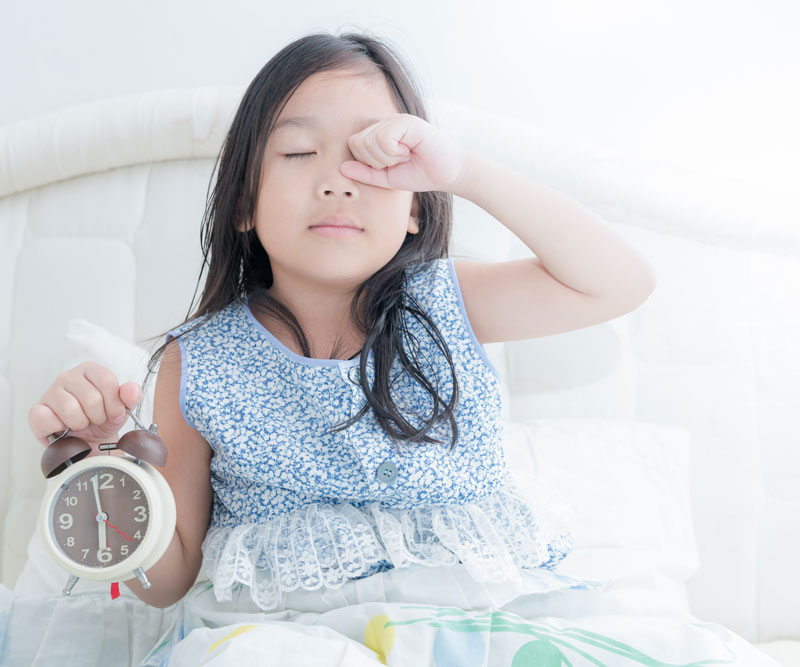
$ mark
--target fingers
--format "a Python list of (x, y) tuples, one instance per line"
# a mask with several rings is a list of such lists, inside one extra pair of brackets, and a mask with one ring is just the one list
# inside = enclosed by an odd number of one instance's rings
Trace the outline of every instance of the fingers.
[[(63, 385), (65, 390), (74, 396), (78, 401), (88, 419), (92, 424), (101, 425), (110, 420), (126, 416), (125, 405), (120, 397), (120, 388), (117, 376), (105, 367), (93, 362), (86, 362), (80, 365), (73, 370), (82, 369), (82, 373), (77, 372), (66, 376)], [(83, 428), (90, 424), (86, 423)]]
[(85, 362), (60, 374), (52, 386), (47, 389), (38, 403), (31, 408), (28, 415), (29, 427), (41, 444), (48, 444), (48, 435), (61, 432), (67, 428), (73, 431), (80, 431), (92, 425), (105, 426), (114, 431), (128, 419), (126, 408), (134, 408), (141, 396), (141, 389), (136, 382), (127, 382), (121, 387), (117, 378), (110, 370), (94, 362)]
[(119, 387), (119, 395), (121, 400), (126, 407), (132, 409), (141, 401), (142, 391), (139, 385), (136, 382), (130, 381), (123, 384)]
[[(410, 150), (408, 146), (400, 142), (398, 138), (388, 132), (393, 128), (387, 127), (381, 131), (377, 129), (373, 130), (369, 129), (352, 136), (348, 142), (352, 153), (357, 160), (375, 169), (382, 169), (410, 160)], [(398, 136), (402, 137), (402, 133)]]
[(62, 421), (53, 411), (50, 407), (40, 402), (36, 404), (29, 410), (28, 417), (29, 426), (35, 438), (43, 445), (47, 446), (49, 443), (48, 436), (54, 433), (58, 433), (62, 432), (67, 428)]

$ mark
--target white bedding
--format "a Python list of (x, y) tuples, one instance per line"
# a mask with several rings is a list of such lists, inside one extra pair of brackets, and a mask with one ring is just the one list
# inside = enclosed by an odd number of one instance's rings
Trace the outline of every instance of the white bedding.
[(160, 665), (195, 667), (201, 665), (257, 665), (269, 656), (271, 664), (314, 667), (367, 665), (436, 666), (606, 665), (737, 665), (755, 667), (779, 664), (721, 625), (704, 622), (678, 610), (649, 613), (628, 609), (619, 599), (608, 595), (616, 582), (606, 582), (606, 590), (565, 589), (536, 593), (542, 576), (550, 586), (569, 585), (568, 577), (561, 583), (550, 573), (533, 571), (524, 584), (480, 584), (472, 580), (463, 565), (430, 568), (416, 565), (346, 582), (339, 590), (324, 589), (289, 593), (281, 609), (265, 613), (254, 606), (246, 589), (239, 589), (230, 601), (218, 602), (208, 581), (197, 583), (179, 603), (163, 610), (149, 607), (127, 593), (114, 600), (100, 591), (81, 593), (72, 597), (23, 597), (0, 587), (0, 617), (8, 622), (0, 658), (1, 664)]

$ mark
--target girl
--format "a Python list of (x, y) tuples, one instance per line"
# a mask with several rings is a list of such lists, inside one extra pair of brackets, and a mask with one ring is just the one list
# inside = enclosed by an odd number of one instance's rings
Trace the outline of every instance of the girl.
[[(289, 44), (267, 63), (246, 90), (220, 153), (216, 183), (204, 219), (203, 249), (207, 274), (199, 305), (151, 357), (148, 378), (160, 360), (154, 395), (154, 419), (169, 450), (163, 472), (175, 496), (178, 518), (172, 544), (148, 574), (152, 587), (145, 591), (137, 579), (124, 582), (136, 596), (155, 607), (168, 607), (185, 597), (203, 567), (218, 602), (237, 600), (259, 610), (278, 610), (292, 591), (328, 590), (409, 566), (460, 566), (477, 582), (519, 581), (533, 573), (551, 588), (568, 584), (551, 571), (572, 549), (572, 539), (554, 500), (538, 489), (521, 489), (512, 482), (502, 454), (501, 385), (482, 344), (550, 335), (603, 322), (634, 310), (653, 291), (655, 282), (648, 262), (587, 208), (462, 146), (428, 123), (416, 85), (396, 54), (375, 36), (311, 34)], [(29, 425), (40, 442), (67, 428), (94, 446), (115, 436), (142, 392), (134, 382), (121, 385), (109, 370), (89, 361), (60, 375), (29, 412)], [(494, 264), (448, 260), (453, 194), (471, 200), (504, 223), (537, 257)]]

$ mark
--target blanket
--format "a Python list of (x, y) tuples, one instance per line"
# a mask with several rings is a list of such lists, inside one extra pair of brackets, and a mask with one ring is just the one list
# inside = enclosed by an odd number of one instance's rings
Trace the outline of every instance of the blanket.
[(775, 667), (779, 664), (722, 625), (702, 621), (681, 611), (646, 614), (609, 607), (605, 613), (567, 613), (565, 608), (549, 604), (568, 588), (576, 595), (597, 595), (614, 582), (580, 580), (544, 570), (532, 571), (524, 583), (481, 584), (472, 580), (462, 566), (428, 568), (413, 566), (347, 582), (340, 589), (299, 590), (288, 594), (280, 608), (266, 612), (254, 605), (247, 587), (238, 587), (229, 600), (219, 600), (209, 581), (198, 582), (181, 601), (163, 610), (148, 606), (128, 592), (113, 600), (99, 591), (70, 596), (22, 597), (0, 586), (0, 664), (21, 667), (27, 665), (166, 665), (183, 667), (263, 664), (324, 667), (368, 665), (490, 667), (613, 665), (658, 667), (728, 665)]

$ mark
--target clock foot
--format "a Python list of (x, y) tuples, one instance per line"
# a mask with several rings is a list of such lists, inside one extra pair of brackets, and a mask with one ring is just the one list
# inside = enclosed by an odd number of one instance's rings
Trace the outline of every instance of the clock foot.
[(66, 585), (61, 594), (68, 597), (71, 593), (72, 589), (80, 578), (74, 575), (70, 575)]
[(143, 569), (141, 567), (134, 570), (134, 573), (141, 583), (145, 590), (150, 589), (151, 585), (146, 576)]

